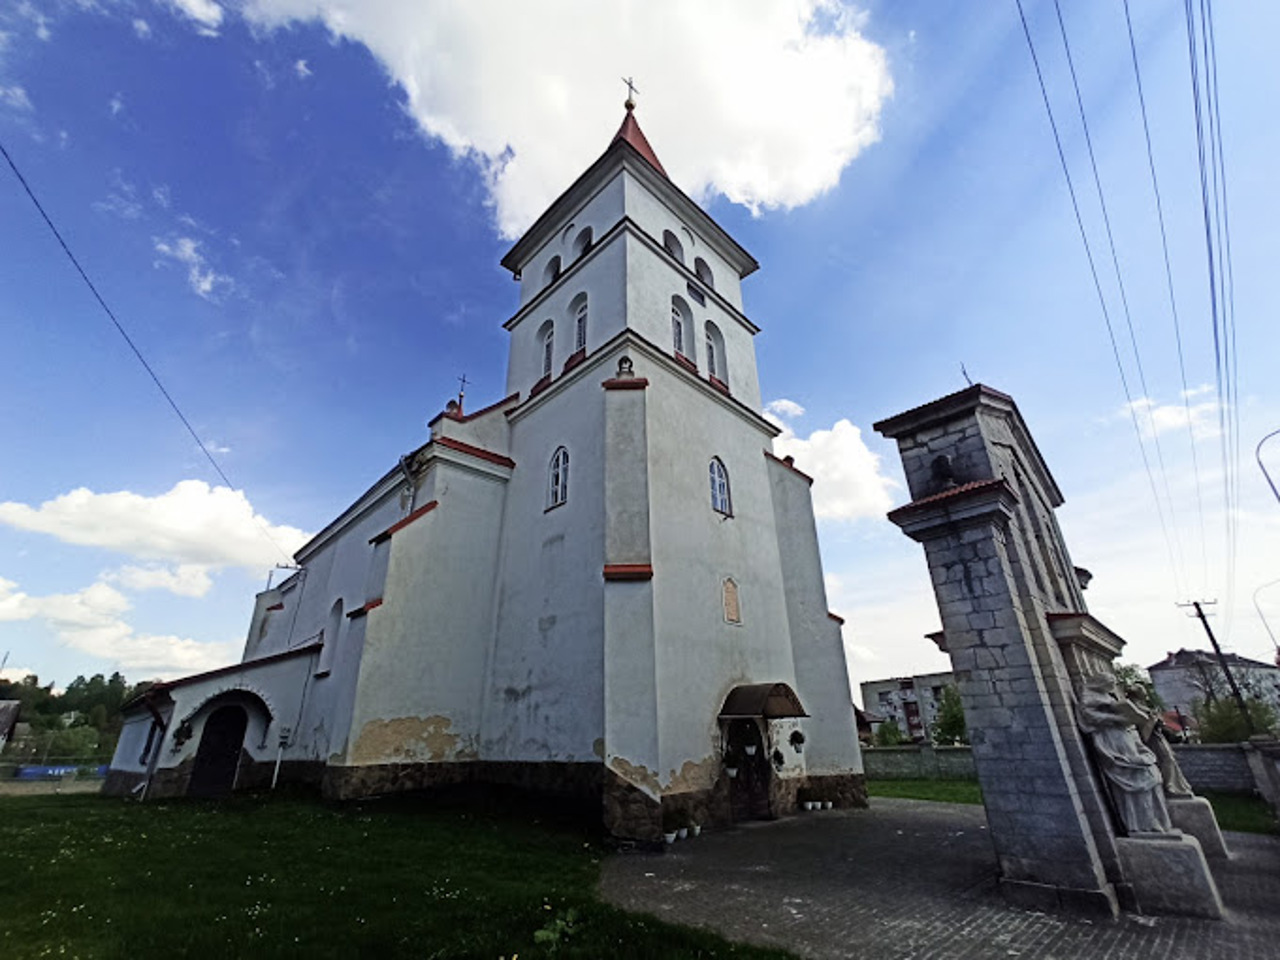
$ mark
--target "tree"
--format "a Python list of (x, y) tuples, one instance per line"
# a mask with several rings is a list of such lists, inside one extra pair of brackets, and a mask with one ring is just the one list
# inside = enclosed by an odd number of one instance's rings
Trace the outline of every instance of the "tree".
[(888, 720), (881, 723), (875, 732), (875, 745), (884, 747), (897, 746), (908, 741), (896, 721)]
[(962, 701), (958, 691), (954, 685), (948, 684), (943, 688), (938, 706), (938, 711), (931, 730), (931, 738), (935, 743), (943, 745), (968, 744), (967, 730)]
[[(1239, 743), (1249, 739), (1250, 733), (1235, 698), (1227, 697), (1210, 700), (1197, 700), (1191, 708), (1197, 723), (1201, 743)], [(1280, 732), (1280, 718), (1269, 704), (1255, 696), (1247, 696), (1245, 702), (1255, 733), (1262, 734)]]

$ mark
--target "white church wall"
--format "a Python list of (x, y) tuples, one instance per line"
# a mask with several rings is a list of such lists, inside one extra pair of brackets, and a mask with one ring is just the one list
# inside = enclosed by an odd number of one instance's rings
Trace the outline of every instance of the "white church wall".
[(798, 724), (806, 739), (802, 749), (808, 774), (863, 773), (840, 624), (829, 615), (809, 484), (804, 477), (776, 460), (767, 460), (792, 646), (795, 665), (796, 691), (810, 716)]
[(561, 375), (566, 361), (575, 350), (574, 319), (568, 314), (572, 302), (580, 292), (588, 296), (587, 352), (591, 352), (622, 330), (626, 320), (626, 306), (622, 281), (626, 268), (621, 234), (616, 234), (606, 242), (598, 244), (568, 276), (512, 328), (507, 377), (507, 395), (518, 392), (526, 399), (532, 387), (543, 376), (543, 355), (540, 337), (545, 321), (553, 321), (555, 333), (552, 367), (553, 380)]
[(437, 461), (432, 467), (438, 506), (394, 533), (382, 604), (366, 614), (362, 659), (346, 763), (351, 765), (468, 760), (477, 758), (484, 669), (492, 616), (492, 590), (505, 491), (502, 479), (452, 462)]
[(545, 273), (547, 265), (554, 255), (561, 258), (562, 270), (569, 268), (575, 261), (574, 242), (580, 231), (588, 227), (592, 229), (594, 242), (598, 242), (623, 216), (624, 190), (620, 175), (606, 182), (574, 212), (566, 211), (559, 228), (549, 236), (542, 246), (532, 253), (521, 271), (520, 304), (522, 308), (546, 288)]
[[(517, 465), (508, 487), (496, 602), (496, 625), (486, 702), (482, 753), (486, 760), (591, 761), (603, 728), (602, 656), (603, 640), (603, 405), (601, 383), (608, 375), (591, 360), (512, 419), (511, 454)], [(553, 452), (562, 444), (569, 450), (568, 502), (550, 509), (548, 471)]]
[[(631, 173), (626, 175), (625, 214), (661, 246), (665, 230), (671, 230), (680, 242), (683, 250), (684, 264), (692, 275), (696, 257), (705, 259), (712, 272), (716, 293), (723, 297), (737, 310), (742, 311), (741, 281), (737, 273), (701, 232), (696, 221), (684, 219)], [(680, 289), (688, 277), (681, 273)]]
[[(154, 721), (151, 713), (143, 708), (125, 715), (111, 764), (111, 769), (134, 773), (145, 773), (148, 764), (142, 760), (148, 734)], [(160, 733), (151, 747), (153, 752), (158, 745)]]
[[(763, 452), (770, 435), (728, 408), (708, 399), (673, 370), (653, 369), (648, 399), (658, 705), (661, 772), (664, 788), (679, 790), (709, 788), (719, 770), (717, 713), (730, 689), (739, 684), (773, 681), (795, 684), (772, 501)], [(732, 517), (712, 510), (708, 469), (712, 456), (721, 459), (730, 481)], [(741, 624), (725, 622), (722, 587), (727, 577), (736, 581), (741, 605)]]

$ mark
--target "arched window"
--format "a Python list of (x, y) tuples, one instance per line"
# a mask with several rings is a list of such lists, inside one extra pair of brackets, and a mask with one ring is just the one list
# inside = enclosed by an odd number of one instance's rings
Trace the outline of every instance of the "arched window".
[(707, 360), (707, 370), (710, 377), (727, 387), (728, 381), (726, 354), (724, 340), (719, 328), (712, 321), (707, 321), (705, 325), (705, 345)]
[(583, 293), (577, 296), (571, 304), (570, 313), (573, 318), (574, 326), (574, 352), (585, 351), (587, 340), (588, 304), (587, 294)]
[(556, 281), (559, 277), (561, 273), (561, 257), (557, 255), (551, 258), (546, 267), (544, 273), (544, 286), (548, 286)]
[(548, 508), (554, 507), (564, 504), (567, 500), (569, 472), (569, 458), (566, 447), (561, 446), (555, 452), (551, 460), (549, 474), (549, 483)]
[(709, 288), (714, 290), (714, 278), (711, 269), (704, 259), (699, 257), (695, 259), (694, 265), (695, 273), (700, 282)]
[(726, 470), (719, 458), (713, 458), (710, 462), (709, 469), (711, 504), (715, 511), (728, 516), (732, 515), (729, 483)]
[(541, 377), (547, 377), (551, 376), (554, 351), (554, 328), (553, 321), (547, 320), (541, 328), (538, 335), (542, 361), (541, 366)]
[(667, 229), (663, 234), (663, 247), (671, 256), (682, 264), (684, 264), (684, 254), (682, 245), (674, 233)]
[(731, 624), (741, 624), (742, 620), (738, 586), (732, 578), (726, 578), (722, 584), (722, 603), (724, 620)]
[(582, 256), (590, 250), (593, 242), (593, 232), (591, 227), (586, 227), (579, 232), (576, 237), (573, 244), (573, 252), (575, 259)]
[(692, 360), (694, 356), (694, 345), (693, 340), (696, 335), (692, 321), (692, 313), (687, 303), (680, 296), (673, 296), (671, 302), (672, 341), (674, 353), (679, 357)]

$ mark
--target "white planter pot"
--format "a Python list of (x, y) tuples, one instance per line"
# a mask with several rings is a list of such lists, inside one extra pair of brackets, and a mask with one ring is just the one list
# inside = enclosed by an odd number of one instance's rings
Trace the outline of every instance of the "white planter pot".
[(824, 809), (828, 810), (832, 809), (833, 805), (833, 801), (824, 801), (822, 805)]
[(689, 831), (687, 827), (681, 827), (677, 832), (678, 839), (682, 840), (687, 839)]
[(727, 773), (730, 778), (736, 778), (738, 774), (738, 767), (727, 767), (726, 770)]
[(698, 824), (693, 824), (690, 828), (693, 837), (699, 837), (702, 827)]
[(750, 757), (755, 755), (757, 751), (757, 747), (754, 745), (749, 745), (744, 748), (746, 756)]
[(663, 835), (665, 843), (669, 845), (674, 843), (677, 838), (677, 831), (670, 831), (672, 832), (667, 832)]

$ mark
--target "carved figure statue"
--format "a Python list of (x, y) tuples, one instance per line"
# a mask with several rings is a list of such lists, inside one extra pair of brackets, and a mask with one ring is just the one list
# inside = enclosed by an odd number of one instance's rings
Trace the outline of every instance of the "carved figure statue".
[(1159, 711), (1150, 704), (1146, 690), (1139, 685), (1131, 685), (1125, 689), (1126, 697), (1143, 719), (1136, 722), (1136, 728), (1143, 743), (1155, 755), (1162, 779), (1164, 793), (1169, 797), (1194, 797), (1194, 792), (1182, 772), (1164, 731), (1165, 725)]
[(1100, 768), (1108, 783), (1122, 824), (1128, 833), (1168, 832), (1171, 827), (1164, 799), (1163, 782), (1156, 757), (1141, 741), (1136, 725), (1146, 718), (1130, 701), (1120, 696), (1113, 678), (1101, 674), (1086, 679), (1078, 705), (1077, 718), (1079, 725), (1091, 738)]

